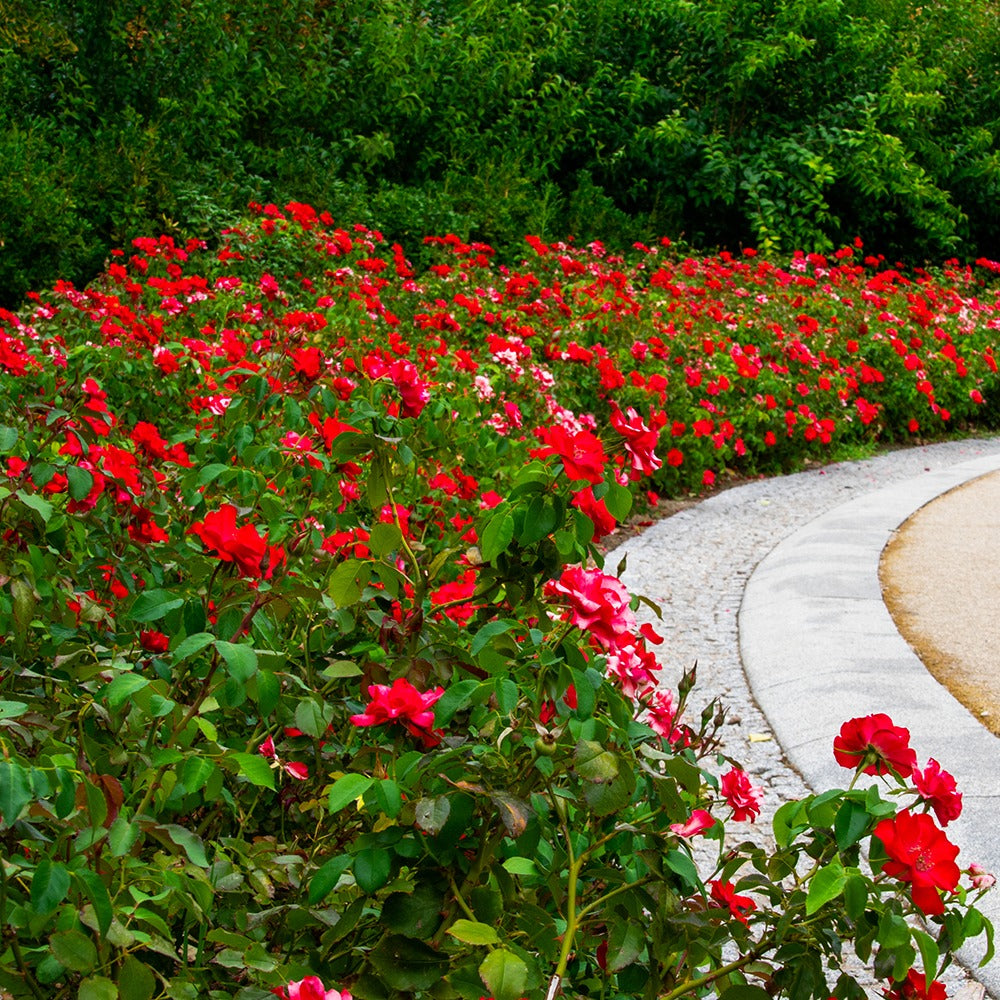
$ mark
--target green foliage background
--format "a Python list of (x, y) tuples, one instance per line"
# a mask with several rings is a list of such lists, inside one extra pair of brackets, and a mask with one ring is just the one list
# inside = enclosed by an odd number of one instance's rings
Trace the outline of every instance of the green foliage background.
[(308, 201), (346, 223), (360, 220), (412, 245), (426, 233), (451, 231), (513, 251), (525, 232), (627, 243), (667, 235), (701, 247), (826, 250), (860, 235), (872, 249), (915, 261), (947, 255), (996, 255), (1000, 230), (1000, 11), (990, 0), (944, 0), (923, 6), (899, 0), (283, 0), (0, 0), (0, 302), (10, 305), (59, 276), (85, 282), (99, 270), (110, 248), (144, 232), (206, 234), (243, 209), (248, 201)]

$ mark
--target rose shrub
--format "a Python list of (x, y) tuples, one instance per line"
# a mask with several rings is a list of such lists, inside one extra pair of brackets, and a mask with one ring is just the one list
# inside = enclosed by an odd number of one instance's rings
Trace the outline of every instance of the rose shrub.
[(953, 782), (934, 760), (920, 771), (907, 733), (886, 715), (848, 721), (835, 749), (856, 780), (777, 809), (773, 852), (737, 837), (730, 823), (756, 819), (763, 792), (718, 747), (719, 705), (685, 718), (693, 668), (671, 690), (655, 650), (663, 641), (593, 544), (649, 489), (687, 489), (713, 471), (775, 469), (835, 445), (895, 435), (908, 422), (974, 421), (998, 389), (991, 332), (1000, 322), (997, 298), (973, 268), (908, 278), (875, 262), (797, 257), (785, 268), (755, 259), (672, 260), (642, 246), (632, 265), (594, 247), (532, 245), (536, 258), (515, 269), (495, 264), (490, 247), (436, 238), (442, 261), (418, 277), (401, 250), (295, 204), (263, 208), (214, 246), (142, 238), (85, 291), (62, 282), (19, 315), (0, 313), (0, 515), (0, 838), (0, 987), (12, 996), (97, 998), (322, 996), (547, 997), (862, 997), (861, 987), (839, 964), (844, 941), (898, 990), (928, 988), (962, 942), (992, 930), (974, 905), (988, 873), (955, 863), (956, 849), (936, 825), (961, 807)]

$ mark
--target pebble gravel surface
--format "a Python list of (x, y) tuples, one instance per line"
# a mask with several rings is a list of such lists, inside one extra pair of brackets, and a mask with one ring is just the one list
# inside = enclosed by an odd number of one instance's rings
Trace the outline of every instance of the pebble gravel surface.
[[(757, 823), (727, 830), (727, 836), (766, 844), (774, 812), (782, 803), (813, 792), (787, 762), (748, 686), (740, 658), (738, 615), (745, 585), (756, 567), (777, 543), (811, 520), (863, 494), (999, 450), (1000, 438), (976, 438), (896, 450), (866, 459), (816, 467), (797, 474), (754, 481), (722, 491), (659, 522), (610, 550), (605, 557), (605, 572), (615, 572), (623, 558), (627, 560), (621, 578), (633, 594), (641, 594), (661, 607), (661, 620), (642, 605), (637, 617), (652, 624), (666, 640), (658, 649), (662, 685), (675, 690), (682, 673), (697, 662), (697, 686), (689, 702), (688, 716), (695, 724), (702, 705), (718, 697), (728, 712), (721, 750), (741, 762), (754, 781), (765, 789), (764, 806)], [(968, 1000), (983, 996), (983, 990), (963, 969), (954, 967), (945, 974), (950, 997)], [(874, 982), (864, 984), (874, 998), (882, 995)]]

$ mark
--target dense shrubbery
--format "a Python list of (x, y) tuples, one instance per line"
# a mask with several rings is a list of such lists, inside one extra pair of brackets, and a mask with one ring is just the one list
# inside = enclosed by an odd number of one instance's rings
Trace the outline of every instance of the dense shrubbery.
[(1000, 105), (1000, 27), (996, 5), (978, 0), (949, 0), (916, 8), (903, 0), (874, 3), (851, 0), (581, 0), (497, 2), (370, 0), (9, 0), (0, 29), (0, 287), (6, 306), (58, 276), (87, 280), (101, 268), (109, 248), (147, 230), (206, 236), (251, 200), (307, 199), (342, 218), (363, 219), (401, 240), (448, 230), (510, 250), (525, 232), (619, 242), (682, 235), (692, 245), (827, 251), (859, 236), (885, 253), (913, 261), (994, 252), (998, 237), (997, 109)]
[(684, 716), (693, 673), (676, 664), (677, 692), (663, 684), (656, 629), (637, 620), (638, 600), (604, 569), (596, 544), (653, 485), (672, 490), (708, 482), (725, 468), (772, 469), (846, 445), (977, 420), (997, 391), (995, 263), (907, 277), (851, 247), (829, 259), (687, 258), (639, 245), (627, 261), (530, 237), (530, 259), (515, 269), (498, 266), (488, 245), (434, 237), (426, 272), (363, 227), (345, 232), (300, 203), (268, 208), (206, 245), (142, 238), (86, 291), (62, 281), (20, 316), (0, 311), (0, 847), (0, 986), (12, 996), (134, 1000), (285, 996), (291, 1000), (362, 998), (590, 997), (861, 1000), (863, 992), (839, 961), (846, 941), (887, 985), (889, 998), (942, 996), (933, 980), (962, 942), (992, 932), (973, 904), (992, 877), (967, 864), (942, 829), (962, 808), (954, 782), (933, 760), (921, 767), (906, 731), (881, 714), (848, 721), (831, 750), (845, 767), (845, 786), (779, 806), (770, 852), (742, 837), (762, 798), (738, 763), (717, 753), (721, 706)]

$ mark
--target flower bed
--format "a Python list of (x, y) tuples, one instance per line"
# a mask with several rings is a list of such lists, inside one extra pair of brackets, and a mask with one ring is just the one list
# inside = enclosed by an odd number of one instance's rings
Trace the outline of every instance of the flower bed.
[[(991, 263), (908, 276), (849, 247), (831, 259), (799, 255), (782, 266), (753, 256), (688, 259), (639, 245), (627, 257), (529, 238), (530, 260), (505, 268), (485, 245), (434, 237), (441, 261), (417, 276), (401, 248), (293, 204), (261, 208), (211, 250), (200, 241), (138, 240), (86, 291), (62, 283), (19, 316), (0, 313), (0, 510), (0, 748), (2, 988), (17, 996), (314, 998), (590, 996), (861, 997), (860, 987), (837, 964), (845, 940), (902, 996), (925, 990), (962, 941), (991, 931), (973, 904), (990, 876), (959, 864), (942, 828), (961, 808), (955, 784), (933, 759), (921, 770), (905, 730), (883, 715), (848, 721), (835, 749), (850, 786), (782, 805), (775, 820), (776, 853), (726, 840), (725, 823), (755, 818), (761, 795), (737, 762), (717, 754), (721, 707), (684, 717), (693, 670), (674, 693), (657, 685), (662, 637), (634, 617), (639, 599), (605, 570), (596, 544), (654, 491), (676, 494), (736, 473), (774, 472), (842, 448), (989, 421), (998, 386), (993, 344), (1000, 316)], [(692, 861), (692, 837), (719, 844), (709, 872)]]

